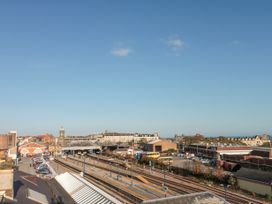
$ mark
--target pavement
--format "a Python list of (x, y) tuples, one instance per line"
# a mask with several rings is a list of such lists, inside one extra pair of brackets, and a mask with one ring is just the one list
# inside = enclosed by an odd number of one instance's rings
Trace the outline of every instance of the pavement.
[[(31, 158), (22, 158), (18, 165), (19, 166), (18, 170), (21, 172), (22, 172), (32, 175), (36, 175), (35, 170), (32, 166), (32, 163)], [(30, 166), (31, 164), (31, 168)]]

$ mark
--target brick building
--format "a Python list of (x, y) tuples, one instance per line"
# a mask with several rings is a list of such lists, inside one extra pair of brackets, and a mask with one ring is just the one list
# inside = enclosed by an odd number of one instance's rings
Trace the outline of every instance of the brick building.
[(6, 134), (0, 134), (0, 149), (5, 150), (6, 150), (12, 147), (16, 146), (17, 134), (15, 131), (11, 131), (10, 133)]
[(6, 154), (10, 148), (12, 148), (16, 146), (17, 138), (17, 133), (16, 131), (12, 131), (7, 134), (0, 134), (0, 158), (4, 158), (6, 155)]
[(162, 152), (170, 150), (170, 149), (177, 150), (177, 144), (169, 140), (155, 140), (153, 141), (152, 141), (144, 145), (144, 151), (153, 152)]

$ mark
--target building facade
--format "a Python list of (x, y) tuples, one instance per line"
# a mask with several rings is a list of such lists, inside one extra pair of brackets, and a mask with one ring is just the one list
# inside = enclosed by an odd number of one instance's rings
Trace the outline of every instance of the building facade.
[(17, 133), (16, 131), (12, 131), (7, 134), (1, 134), (0, 137), (0, 149), (5, 150), (7, 150), (8, 149), (16, 146), (17, 138)]
[(193, 144), (185, 147), (185, 152), (188, 152), (196, 155), (199, 156), (216, 159), (219, 159), (224, 157), (224, 155), (248, 155), (253, 149), (252, 147), (244, 146), (225, 146), (211, 145), (197, 144)]
[(36, 154), (40, 154), (46, 152), (47, 147), (45, 145), (36, 143), (34, 142), (30, 142), (30, 143), (23, 145), (19, 147), (19, 153), (24, 157), (28, 156), (32, 156)]
[(153, 141), (152, 141), (144, 145), (144, 151), (151, 152), (164, 152), (169, 150), (173, 150), (177, 151), (177, 144), (169, 140), (155, 140)]
[(157, 133), (151, 134), (131, 133), (127, 133), (109, 132), (105, 131), (104, 133), (100, 133), (87, 136), (68, 136), (64, 139), (66, 144), (80, 143), (93, 143), (108, 144), (127, 143), (132, 143), (147, 142), (160, 139), (159, 138), (159, 134)]
[(60, 145), (64, 146), (65, 142), (65, 131), (63, 127), (61, 127), (59, 131), (59, 141)]
[(249, 146), (260, 146), (264, 144), (265, 143), (270, 143), (270, 139), (269, 135), (263, 134), (265, 135), (258, 135), (251, 137), (229, 137), (228, 139), (232, 141), (239, 141)]

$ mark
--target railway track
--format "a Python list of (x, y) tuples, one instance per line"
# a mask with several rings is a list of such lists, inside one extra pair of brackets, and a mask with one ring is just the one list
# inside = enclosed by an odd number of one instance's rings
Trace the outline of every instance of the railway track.
[[(220, 196), (223, 197), (225, 196), (225, 191), (217, 187), (210, 187), (210, 186), (198, 183), (197, 182), (190, 179), (185, 178), (178, 175), (168, 173), (167, 176), (171, 177), (179, 181), (188, 183), (196, 185), (198, 185), (203, 188), (204, 188), (209, 191), (214, 192), (215, 194)], [(266, 202), (260, 201), (249, 197), (243, 196), (245, 195), (235, 193), (231, 191), (228, 191), (226, 197), (229, 202), (236, 203), (250, 203), (262, 204)], [(154, 170), (157, 172), (159, 172), (159, 170)]]
[[(199, 192), (204, 191), (209, 191), (221, 197), (225, 197), (225, 190), (222, 189), (218, 187), (211, 187), (207, 185), (201, 184), (197, 182), (187, 178), (177, 175), (167, 173), (167, 176), (172, 178), (176, 180), (176, 181), (171, 180), (167, 179), (163, 180), (163, 175), (160, 170), (155, 170), (156, 174), (161, 174), (156, 176), (146, 172), (147, 171), (139, 168), (140, 167), (135, 167), (130, 170), (134, 172), (142, 175), (148, 180), (153, 183), (158, 185), (163, 183), (167, 186), (172, 190), (182, 194), (187, 193)], [(228, 191), (226, 195), (226, 200), (234, 204), (263, 204), (267, 202), (260, 201), (240, 194), (230, 191)], [(88, 156), (103, 162), (110, 163), (115, 163), (121, 166), (120, 167), (120, 168), (124, 168), (122, 165), (122, 161), (109, 161), (107, 158), (103, 157), (99, 157), (92, 155), (88, 155)]]
[[(118, 188), (118, 186), (112, 184), (100, 178), (94, 177), (93, 175), (86, 173), (85, 172), (84, 176), (87, 180), (94, 184), (103, 189), (106, 189), (107, 192), (115, 197), (116, 197), (119, 201), (121, 197), (123, 200), (121, 201), (126, 201), (126, 203), (141, 203), (144, 199), (143, 197), (139, 196), (137, 196), (133, 193), (129, 191), (127, 190), (129, 189), (123, 190), (125, 189)], [(70, 170), (77, 173), (81, 172), (81, 169), (77, 167), (70, 165), (58, 159), (53, 160), (57, 163)], [(119, 196), (119, 200), (118, 198)]]
[[(94, 166), (94, 167), (102, 169), (107, 171), (111, 171), (112, 172), (120, 175), (125, 176), (133, 177), (135, 179), (139, 179), (135, 176), (141, 174), (143, 173), (139, 173), (133, 172), (135, 173), (130, 173), (123, 169), (116, 170), (118, 169), (114, 168), (110, 168), (103, 166), (94, 164), (86, 163), (86, 165)], [(174, 185), (170, 184), (166, 185), (169, 187), (171, 186), (171, 189), (175, 192), (182, 194), (186, 194), (196, 192), (196, 190), (192, 188), (194, 187), (188, 186), (184, 187), (183, 189), (179, 188), (176, 187), (174, 183)], [(146, 180), (150, 181), (152, 183), (157, 185), (158, 186), (162, 186), (162, 185), (164, 182), (164, 180), (159, 179), (156, 177), (151, 178), (148, 174), (144, 175)], [(74, 160), (77, 162), (82, 162), (81, 160), (73, 158), (69, 158), (69, 160)]]
[[(178, 179), (174, 181), (168, 179), (168, 180), (165, 181), (165, 185), (169, 187), (169, 189), (175, 190), (175, 191), (179, 192), (178, 190), (184, 191), (184, 188), (187, 193), (192, 193), (197, 192), (209, 191), (221, 197), (225, 197), (225, 191), (220, 190), (222, 189), (217, 189), (213, 187), (206, 186), (202, 186), (200, 183), (196, 184), (189, 181), (185, 181), (188, 183), (184, 184), (185, 180), (182, 180)], [(226, 200), (231, 203), (236, 204), (246, 204), (251, 203), (258, 204), (262, 204), (263, 202), (240, 195), (234, 194), (232, 192), (228, 192), (226, 196)], [(155, 181), (164, 182), (164, 181), (161, 177), (157, 176), (151, 175), (148, 173), (143, 173), (146, 179)], [(191, 189), (191, 191), (189, 190), (187, 189)]]

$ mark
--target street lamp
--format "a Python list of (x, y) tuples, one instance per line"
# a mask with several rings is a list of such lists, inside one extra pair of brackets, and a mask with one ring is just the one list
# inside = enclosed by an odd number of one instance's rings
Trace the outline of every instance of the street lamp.
[(82, 153), (83, 161), (83, 176), (85, 173), (85, 163), (86, 157), (84, 153)]
[(163, 186), (165, 186), (166, 173), (165, 168), (164, 170), (164, 181)]
[(165, 184), (165, 172), (166, 172), (164, 168), (164, 181), (162, 185), (163, 190), (165, 195), (163, 196), (167, 197), (167, 194), (168, 188)]

